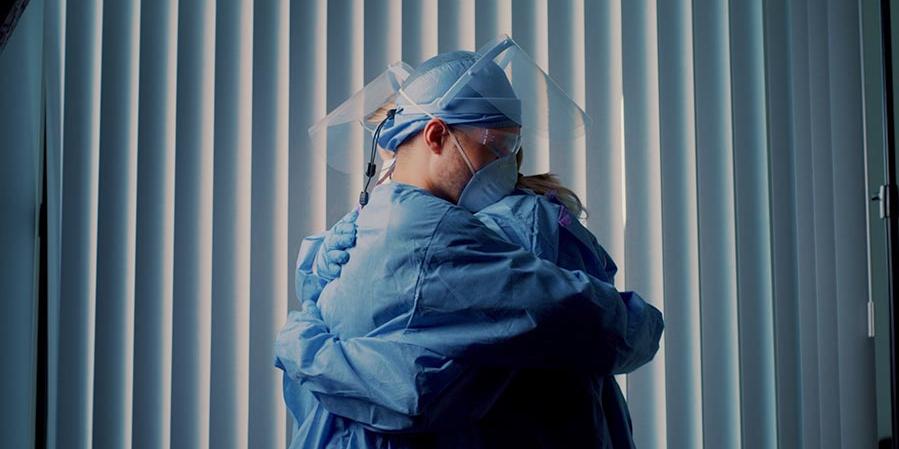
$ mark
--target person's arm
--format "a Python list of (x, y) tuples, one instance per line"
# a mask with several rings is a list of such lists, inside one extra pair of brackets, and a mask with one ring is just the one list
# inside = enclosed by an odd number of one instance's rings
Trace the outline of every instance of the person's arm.
[[(418, 297), (403, 337), (452, 358), (466, 358), (476, 363), (496, 366), (576, 369), (605, 374), (617, 371), (638, 342), (631, 340), (628, 329), (633, 318), (625, 300), (613, 285), (582, 272), (566, 270), (497, 238), (476, 220), (453, 208), (437, 231), (418, 282)], [(652, 333), (657, 341), (662, 329), (661, 314), (649, 304), (639, 311), (641, 318), (650, 320)]]
[[(336, 363), (332, 360), (317, 360), (319, 366), (326, 366), (317, 382), (303, 387), (293, 362), (302, 358), (300, 349), (317, 350), (320, 359), (324, 359), (330, 354), (342, 354), (344, 349), (335, 350), (330, 344), (342, 345), (339, 339), (330, 333), (315, 304), (328, 279), (317, 275), (316, 263), (324, 249), (325, 234), (304, 238), (298, 257), (296, 284), (297, 298), (305, 305), (300, 312), (292, 312), (278, 336), (276, 366), (285, 371), (285, 400), (289, 400), (288, 390), (306, 390), (330, 412), (340, 416), (355, 418), (361, 424), (373, 430), (384, 432), (400, 431), (407, 432), (429, 431), (474, 422), (482, 417), (511, 380), (513, 372), (508, 369), (464, 367), (459, 361), (444, 359), (445, 371), (462, 373), (452, 382), (453, 390), (443, 394), (448, 399), (429, 409), (428, 414), (415, 414), (401, 407), (394, 399), (399, 396), (393, 377), (382, 381), (376, 376), (359, 377), (359, 373), (367, 370), (341, 362), (353, 362), (345, 358)], [(415, 361), (418, 357), (435, 359), (437, 354), (427, 354), (427, 349), (394, 345), (383, 348), (382, 357), (395, 359), (412, 358), (413, 363), (394, 363), (394, 367), (426, 368), (425, 364)], [(317, 346), (308, 338), (313, 334), (322, 346)], [(343, 265), (347, 260), (335, 257), (336, 265)], [(332, 270), (335, 277), (339, 277), (341, 270)], [(503, 234), (506, 240), (515, 241), (513, 237)], [(370, 383), (380, 384), (375, 389)], [(386, 372), (378, 369), (379, 375)], [(405, 394), (418, 394), (414, 391)]]
[(298, 299), (301, 303), (305, 300), (316, 301), (327, 282), (326, 280), (319, 277), (315, 271), (315, 260), (324, 239), (324, 234), (317, 234), (303, 238), (297, 258), (295, 274), (295, 292)]
[[(661, 326), (661, 314), (649, 305), (634, 291), (621, 292), (621, 297), (626, 307), (628, 319), (627, 334), (626, 340), (629, 344), (629, 350), (622, 352), (619, 362), (610, 374), (625, 374), (631, 372), (649, 362), (657, 352), (659, 337), (658, 332)], [(563, 228), (560, 234), (560, 247), (564, 249), (564, 254), (559, 256), (567, 262), (559, 265), (566, 267), (573, 261), (584, 267), (588, 273), (608, 283), (613, 283), (617, 267), (604, 249), (590, 232), (577, 222)]]
[[(533, 233), (545, 238), (533, 238), (534, 248), (546, 247), (541, 251), (533, 251), (537, 254), (546, 254), (555, 258), (543, 257), (563, 268), (573, 270), (582, 270), (588, 274), (606, 283), (613, 284), (617, 268), (614, 262), (592, 233), (577, 220), (570, 215), (564, 205), (553, 200), (540, 197), (531, 197), (534, 207), (531, 215), (533, 228), (540, 230)], [(625, 341), (629, 343), (629, 350), (622, 352), (620, 360), (610, 373), (600, 374), (623, 374), (631, 372), (650, 361), (658, 350), (659, 329), (661, 325), (661, 314), (653, 309), (648, 309), (645, 301), (633, 291), (621, 292), (621, 297), (625, 304), (627, 313), (627, 336)]]
[(417, 432), (451, 428), (471, 424), (483, 417), (511, 379), (511, 370), (473, 367), (458, 360), (449, 359), (426, 348), (388, 338), (364, 337), (341, 339), (329, 331), (314, 303), (306, 302), (302, 311), (291, 312), (287, 322), (278, 335), (276, 343), (276, 366), (284, 370), (286, 377), (311, 392), (328, 412), (351, 419), (377, 432)]
[(637, 294), (631, 291), (621, 292), (622, 299), (627, 307), (628, 315), (628, 325), (626, 331), (627, 350), (621, 352), (617, 362), (610, 374), (628, 374), (648, 363), (653, 359), (659, 348), (659, 341), (664, 325), (661, 312), (647, 303)]
[[(330, 333), (326, 326), (314, 317), (295, 315), (279, 337), (277, 361), (287, 373), (314, 392), (328, 410), (381, 430), (402, 431), (418, 422), (428, 422), (434, 411), (442, 408), (441, 398), (452, 400), (448, 392), (465, 393), (454, 387), (463, 372), (460, 359), (473, 366), (497, 366), (505, 368), (538, 367), (587, 370), (610, 373), (627, 361), (633, 345), (641, 342), (628, 341), (628, 307), (614, 287), (580, 272), (566, 271), (498, 238), (476, 221), (452, 217), (433, 235), (442, 236), (431, 242), (416, 288), (416, 304), (408, 319), (390, 320), (401, 325), (380, 327), (365, 337), (342, 340)], [(661, 314), (648, 304), (642, 312), (654, 325), (656, 345), (662, 328)], [(386, 424), (371, 408), (357, 406), (361, 403), (398, 413), (399, 418)], [(342, 409), (333, 404), (342, 398), (354, 404)], [(461, 385), (478, 386), (475, 382)]]
[(342, 266), (350, 259), (346, 250), (355, 245), (356, 226), (355, 221), (359, 213), (354, 209), (324, 233), (310, 236), (303, 239), (297, 258), (295, 274), (295, 292), (300, 303), (308, 300), (315, 302), (328, 282), (339, 277)]

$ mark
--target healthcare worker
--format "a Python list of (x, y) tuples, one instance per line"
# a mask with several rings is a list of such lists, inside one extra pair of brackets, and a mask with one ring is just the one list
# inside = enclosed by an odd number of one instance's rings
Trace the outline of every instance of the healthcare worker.
[[(517, 179), (515, 116), (484, 107), (479, 121), (468, 118), (467, 127), (445, 123), (460, 117), (433, 110), (417, 123), (386, 129), (384, 148), (399, 149), (393, 184), (375, 189), (371, 203), (358, 215), (358, 245), (349, 254), (342, 249), (353, 244), (352, 214), (327, 233), (323, 247), (300, 257), (305, 266), (312, 254), (317, 274), (298, 278), (298, 293), (314, 300), (326, 281), (341, 275), (322, 291), (318, 307), (308, 300), (305, 312), (293, 315), (278, 340), (277, 362), (289, 375), (285, 382), (286, 398), (299, 423), (293, 447), (432, 447), (627, 447), (630, 442), (626, 410), (614, 380), (600, 375), (628, 371), (648, 361), (656, 351), (662, 326), (660, 313), (633, 294), (618, 294), (610, 284), (615, 267), (593, 238), (556, 200), (522, 191), (510, 195)], [(486, 54), (442, 56), (425, 63), (403, 88), (439, 85), (441, 75), (453, 79), (475, 66)], [(450, 202), (479, 213), (486, 226)], [(506, 242), (510, 241), (543, 257), (539, 259)], [(584, 270), (569, 273), (548, 262)], [(408, 137), (389, 142), (404, 131)], [(608, 403), (620, 409), (604, 410)]]

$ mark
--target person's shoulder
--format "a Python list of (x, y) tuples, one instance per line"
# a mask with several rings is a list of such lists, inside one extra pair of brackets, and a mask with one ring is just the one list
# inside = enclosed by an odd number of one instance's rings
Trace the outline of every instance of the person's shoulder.
[(511, 209), (517, 209), (534, 207), (538, 203), (542, 197), (542, 195), (537, 194), (529, 190), (517, 189), (510, 194), (499, 200), (495, 205), (507, 207)]
[(529, 218), (538, 216), (545, 217), (552, 217), (553, 221), (560, 217), (564, 216), (567, 210), (563, 204), (553, 197), (541, 194), (535, 193), (529, 190), (520, 189), (504, 198), (494, 205), (499, 209), (507, 209), (511, 215), (516, 215), (522, 218)]
[(515, 193), (504, 198), (498, 203), (498, 207), (503, 207), (508, 209), (507, 215), (512, 219), (527, 224), (532, 231), (543, 235), (548, 238), (558, 232), (558, 228), (563, 224), (566, 211), (564, 205), (549, 197), (526, 190), (517, 190)]
[(479, 217), (490, 217), (498, 221), (505, 222), (512, 220), (518, 222), (530, 222), (535, 212), (540, 208), (541, 196), (529, 191), (519, 189), (484, 208), (475, 215)]
[(553, 215), (560, 217), (565, 215), (568, 211), (566, 207), (555, 197), (547, 195), (540, 195), (534, 194), (534, 206), (535, 210), (549, 212)]
[(435, 229), (432, 246), (437, 246), (443, 248), (466, 248), (497, 240), (505, 240), (485, 224), (482, 217), (474, 215), (467, 210), (451, 203), (445, 210), (438, 225)]
[(411, 239), (422, 239), (430, 237), (449, 211), (458, 208), (454, 205), (434, 195), (423, 189), (410, 185), (395, 183), (379, 187), (369, 206), (377, 216), (374, 220), (385, 226), (392, 238)]
[(463, 208), (453, 204), (449, 204), (449, 207), (446, 208), (441, 219), (440, 227), (446, 230), (452, 230), (465, 231), (481, 225), (481, 222), (470, 212)]

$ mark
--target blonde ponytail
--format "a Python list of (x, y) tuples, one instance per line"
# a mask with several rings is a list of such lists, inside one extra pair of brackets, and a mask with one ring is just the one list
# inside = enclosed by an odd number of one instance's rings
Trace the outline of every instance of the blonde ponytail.
[(558, 178), (549, 172), (544, 174), (532, 175), (527, 176), (519, 174), (517, 184), (518, 188), (530, 190), (540, 195), (554, 196), (568, 209), (571, 214), (578, 218), (586, 218), (588, 214), (583, 204), (577, 195), (573, 191), (561, 184)]
[[(557, 176), (550, 173), (526, 176), (519, 173), (516, 187), (522, 189), (530, 190), (540, 195), (552, 196), (558, 199), (568, 210), (573, 215), (577, 218), (587, 218), (589, 215), (582, 202), (579, 198), (573, 191), (561, 184)], [(516, 156), (516, 160), (520, 170), (523, 160), (523, 148), (520, 148)]]

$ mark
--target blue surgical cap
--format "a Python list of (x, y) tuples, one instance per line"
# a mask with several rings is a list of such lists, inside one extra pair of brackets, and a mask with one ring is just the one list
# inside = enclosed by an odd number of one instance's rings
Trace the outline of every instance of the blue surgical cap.
[[(384, 149), (395, 151), (403, 142), (420, 132), (431, 118), (417, 106), (431, 103), (445, 94), (449, 89), (480, 57), (477, 53), (466, 51), (454, 51), (437, 55), (419, 65), (404, 83), (403, 91), (415, 104), (411, 104), (407, 98), (401, 95), (396, 98), (397, 113), (385, 122), (377, 143)], [(477, 72), (461, 91), (443, 109), (427, 111), (432, 115), (441, 119), (449, 125), (469, 125), (487, 128), (505, 128), (522, 126), (520, 112), (500, 111), (485, 97), (517, 101), (516, 95), (503, 70), (492, 62)]]

